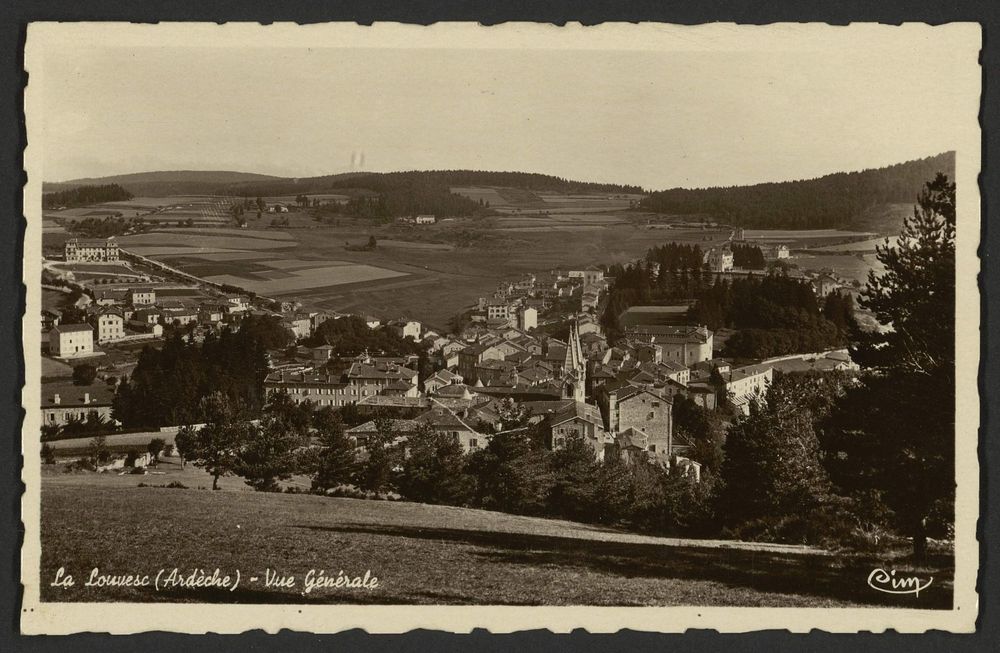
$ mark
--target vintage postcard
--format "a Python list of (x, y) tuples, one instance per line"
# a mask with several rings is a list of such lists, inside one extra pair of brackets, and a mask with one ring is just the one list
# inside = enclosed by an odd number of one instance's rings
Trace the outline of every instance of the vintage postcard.
[(304, 631), (519, 630), (658, 631), (972, 631), (977, 614), (979, 292), (980, 27), (974, 24), (734, 25), (329, 25), (36, 23), (27, 28), (24, 357), (23, 633)]

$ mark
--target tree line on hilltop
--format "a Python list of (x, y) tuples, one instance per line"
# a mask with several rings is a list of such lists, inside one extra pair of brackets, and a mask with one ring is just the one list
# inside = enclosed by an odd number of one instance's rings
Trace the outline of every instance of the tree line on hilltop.
[(926, 180), (932, 178), (938, 170), (953, 176), (955, 166), (954, 151), (882, 168), (846, 173), (836, 173), (813, 179), (730, 187), (694, 189), (676, 188), (652, 193), (639, 203), (642, 210), (667, 214), (710, 217), (718, 221), (743, 227), (797, 229), (834, 228), (850, 226), (869, 211), (883, 204), (912, 202)]
[[(321, 212), (337, 211), (353, 217), (376, 220), (383, 220), (420, 214), (431, 214), (441, 217), (483, 216), (493, 213), (485, 204), (451, 192), (452, 187), (475, 186), (492, 186), (545, 191), (600, 193), (642, 193), (641, 187), (627, 185), (580, 182), (553, 176), (533, 173), (462, 170), (438, 170), (383, 173), (351, 173), (299, 179), (272, 178), (224, 183), (191, 180), (151, 181), (146, 180), (135, 182), (146, 195), (182, 194), (185, 184), (191, 184), (200, 194), (209, 193), (248, 197), (267, 197), (329, 192), (347, 195), (349, 199), (345, 205), (332, 204), (315, 208)], [(46, 208), (62, 206), (79, 206), (113, 200), (131, 199), (132, 195), (118, 184), (103, 186), (86, 186), (45, 194), (43, 203)], [(157, 184), (163, 185), (158, 193)], [(113, 195), (109, 189), (117, 189)]]
[(492, 186), (547, 191), (603, 193), (643, 193), (639, 186), (574, 181), (550, 175), (520, 172), (501, 172), (466, 170), (430, 170), (381, 173), (372, 172), (343, 174), (293, 180), (254, 181), (231, 184), (224, 189), (231, 194), (268, 196), (353, 189), (368, 189), (381, 194), (409, 186), (431, 186), (441, 188), (476, 186)]
[(132, 199), (133, 195), (123, 187), (117, 184), (84, 186), (43, 194), (42, 205), (44, 209), (54, 209), (62, 207), (70, 208), (90, 205), (114, 201), (124, 201)]

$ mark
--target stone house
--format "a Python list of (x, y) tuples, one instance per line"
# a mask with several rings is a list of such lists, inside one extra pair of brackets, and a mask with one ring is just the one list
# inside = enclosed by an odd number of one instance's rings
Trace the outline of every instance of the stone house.
[(93, 329), (89, 324), (60, 324), (53, 327), (49, 332), (49, 351), (52, 356), (66, 358), (90, 355), (94, 354)]

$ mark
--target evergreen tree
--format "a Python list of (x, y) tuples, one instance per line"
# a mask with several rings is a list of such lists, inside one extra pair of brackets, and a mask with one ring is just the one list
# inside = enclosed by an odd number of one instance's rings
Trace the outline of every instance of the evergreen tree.
[(238, 448), (232, 468), (233, 473), (243, 477), (246, 483), (258, 491), (274, 492), (280, 491), (279, 480), (288, 480), (295, 466), (294, 450), (301, 442), (300, 436), (289, 429), (287, 425), (279, 416), (272, 413), (265, 416), (258, 426), (248, 425), (241, 444)]
[(339, 413), (327, 405), (313, 414), (313, 427), (321, 445), (314, 468), (305, 471), (313, 473), (312, 486), (314, 490), (324, 491), (337, 486), (350, 483), (356, 470), (357, 460), (354, 446), (346, 435), (343, 422)]
[(152, 438), (147, 446), (147, 451), (150, 455), (152, 463), (156, 463), (160, 454), (164, 449), (166, 442), (161, 438)]
[(382, 414), (375, 418), (375, 432), (370, 434), (365, 444), (365, 456), (361, 462), (358, 477), (358, 484), (361, 488), (380, 495), (391, 489), (392, 471), (397, 461), (398, 451), (394, 445), (398, 435), (393, 420)]
[(940, 173), (922, 190), (912, 216), (906, 220), (897, 243), (878, 246), (877, 257), (886, 269), (881, 273), (871, 272), (860, 305), (871, 310), (882, 324), (891, 325), (890, 332), (861, 334), (851, 356), (867, 371), (862, 386), (848, 393), (833, 419), (835, 431), (828, 446), (844, 464), (838, 467), (836, 479), (848, 492), (867, 489), (879, 491), (895, 514), (899, 527), (912, 538), (914, 557), (924, 557), (932, 512), (944, 515), (945, 526), (953, 523), (955, 444), (955, 185)]
[(88, 457), (95, 465), (107, 463), (111, 457), (111, 453), (107, 444), (107, 440), (106, 436), (100, 435), (91, 439), (88, 448)]
[(820, 460), (820, 448), (814, 424), (830, 402), (821, 398), (829, 391), (821, 378), (795, 378), (786, 376), (777, 378), (767, 392), (765, 401), (751, 402), (749, 415), (740, 417), (728, 432), (724, 449), (725, 455), (721, 474), (725, 487), (720, 497), (719, 511), (725, 525), (744, 535), (774, 539), (802, 541), (808, 532), (810, 514), (828, 501), (831, 484)]
[(221, 393), (213, 393), (201, 401), (201, 408), (206, 420), (205, 425), (197, 429), (187, 426), (182, 427), (178, 432), (175, 442), (178, 450), (184, 458), (196, 466), (204, 468), (213, 478), (213, 490), (218, 490), (218, 478), (234, 473), (237, 464), (239, 452), (248, 439), (248, 427), (243, 415), (242, 406), (236, 405)]
[(533, 438), (535, 429), (528, 423), (529, 413), (525, 407), (505, 398), (496, 408), (500, 418), (500, 428), (496, 429), (491, 425), (482, 425), (488, 436), (488, 443), (485, 448), (474, 453), (469, 461), (470, 469), (477, 478), (477, 498), (483, 507), (508, 512), (534, 514), (543, 512), (553, 479), (547, 459), (548, 452), (538, 445), (538, 438)]
[(550, 462), (554, 477), (548, 500), (549, 510), (554, 514), (573, 520), (593, 520), (594, 506), (601, 500), (598, 494), (597, 479), (597, 463), (594, 450), (578, 433), (566, 439), (563, 447), (552, 453)]
[(406, 456), (397, 480), (400, 493), (410, 500), (442, 505), (465, 505), (471, 497), (475, 482), (465, 471), (466, 460), (460, 442), (454, 437), (435, 430), (425, 423), (409, 435), (406, 444)]

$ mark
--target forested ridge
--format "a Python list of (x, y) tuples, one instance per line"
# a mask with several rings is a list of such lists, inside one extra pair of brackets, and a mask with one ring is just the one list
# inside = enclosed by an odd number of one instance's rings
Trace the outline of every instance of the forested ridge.
[(124, 188), (116, 184), (109, 184), (105, 185), (81, 186), (76, 188), (43, 194), (43, 208), (52, 209), (63, 207), (69, 208), (114, 201), (123, 201), (132, 199), (133, 195)]
[(953, 177), (955, 165), (955, 152), (947, 152), (938, 155), (882, 168), (832, 174), (813, 179), (741, 186), (694, 189), (676, 188), (652, 193), (640, 202), (640, 209), (664, 214), (701, 216), (737, 226), (753, 228), (773, 228), (804, 229), (850, 227), (869, 211), (890, 203), (913, 203), (925, 181), (940, 171)]

